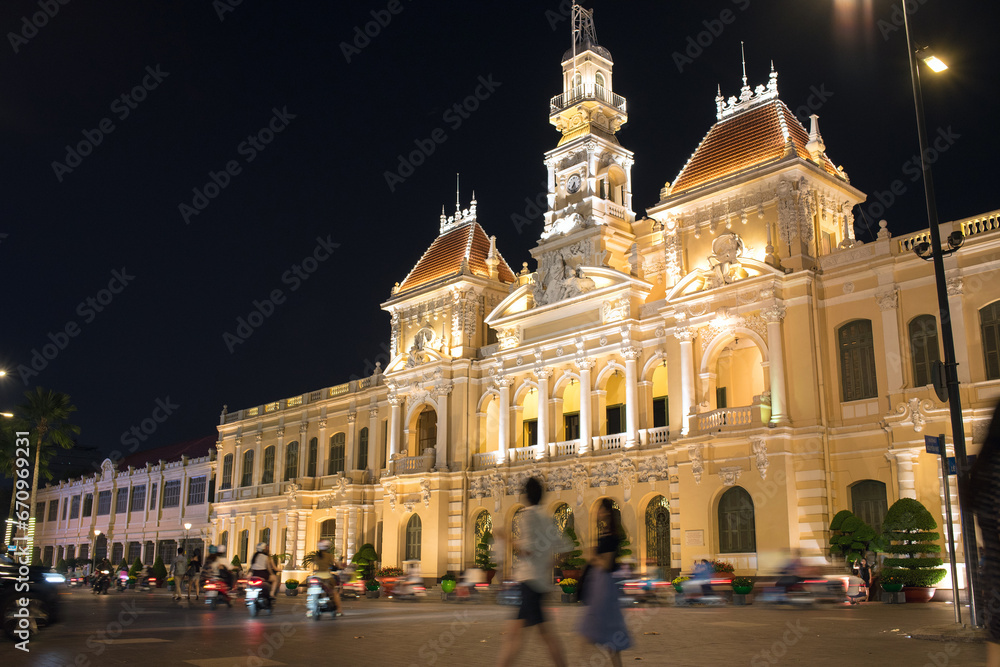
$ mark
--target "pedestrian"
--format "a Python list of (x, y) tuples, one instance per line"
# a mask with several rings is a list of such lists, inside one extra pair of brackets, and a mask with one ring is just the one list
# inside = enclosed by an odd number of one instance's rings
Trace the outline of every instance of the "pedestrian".
[(613, 511), (611, 498), (603, 498), (598, 510), (598, 524), (601, 529), (596, 547), (589, 559), (590, 568), (587, 575), (584, 603), (587, 607), (577, 631), (589, 642), (607, 651), (614, 666), (621, 667), (621, 651), (631, 648), (632, 644), (620, 607), (617, 584), (612, 577), (617, 567), (616, 561), (623, 532), (620, 523), (619, 515)]
[(512, 666), (521, 647), (523, 627), (537, 626), (554, 664), (560, 667), (564, 667), (566, 663), (562, 647), (555, 633), (550, 628), (543, 614), (542, 603), (545, 594), (553, 589), (552, 576), (555, 554), (570, 551), (573, 545), (557, 527), (552, 517), (545, 515), (539, 504), (544, 493), (539, 479), (529, 478), (525, 485), (525, 493), (530, 507), (525, 509), (521, 525), (521, 535), (513, 544), (518, 556), (515, 577), (520, 583), (521, 601), (517, 617), (508, 623), (507, 638), (502, 647), (498, 662), (502, 666)]
[(174, 577), (175, 588), (174, 599), (178, 601), (181, 597), (181, 593), (184, 588), (186, 574), (188, 566), (188, 562), (185, 556), (183, 547), (178, 548), (177, 556), (171, 564), (170, 574)]
[(187, 594), (188, 601), (190, 599), (191, 589), (194, 588), (195, 598), (197, 601), (200, 596), (200, 577), (202, 567), (200, 549), (195, 549), (189, 562), (186, 574), (188, 583)]
[(857, 576), (864, 582), (862, 587), (866, 602), (868, 599), (871, 582), (871, 569), (865, 557), (862, 557), (858, 563), (858, 569)]
[(977, 517), (982, 537), (982, 556), (983, 566), (980, 571), (981, 599), (988, 639), (986, 666), (991, 667), (1000, 667), (1000, 404), (994, 412), (985, 441), (969, 476), (969, 495), (973, 509)]

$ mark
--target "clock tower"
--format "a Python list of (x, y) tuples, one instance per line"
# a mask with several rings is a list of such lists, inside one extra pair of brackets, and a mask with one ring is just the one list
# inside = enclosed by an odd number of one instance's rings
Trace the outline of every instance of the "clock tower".
[(635, 238), (631, 227), (636, 217), (632, 210), (631, 173), (633, 154), (620, 145), (615, 134), (627, 121), (627, 104), (625, 98), (613, 92), (613, 60), (609, 51), (598, 43), (592, 10), (587, 10), (574, 3), (572, 11), (572, 45), (562, 58), (562, 92), (550, 100), (550, 121), (562, 135), (556, 148), (546, 153), (544, 161), (548, 172), (548, 207), (539, 244), (531, 253), (539, 263), (535, 304), (552, 302), (553, 296), (544, 294), (548, 283), (574, 273), (581, 274), (586, 266), (612, 268), (627, 274), (635, 274), (636, 254), (632, 248)]

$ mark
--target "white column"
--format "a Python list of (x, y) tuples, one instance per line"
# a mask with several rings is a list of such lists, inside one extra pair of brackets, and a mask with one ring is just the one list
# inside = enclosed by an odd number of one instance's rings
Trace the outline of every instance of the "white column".
[(251, 483), (253, 485), (259, 484), (262, 478), (263, 462), (263, 443), (262, 445), (263, 436), (261, 432), (257, 432), (255, 435), (254, 468), (253, 477)]
[(357, 418), (357, 411), (348, 413), (348, 423), (346, 435), (345, 450), (345, 476), (349, 476), (349, 472), (355, 469), (356, 453), (356, 430), (355, 425)]
[[(242, 448), (242, 435), (235, 438), (233, 469), (232, 488), (234, 497), (238, 497), (238, 491), (236, 491), (240, 486), (242, 474), (243, 455)], [(163, 484), (162, 478), (158, 482), (158, 487)], [(160, 503), (158, 500), (156, 508), (160, 509)], [(162, 494), (162, 488), (158, 488), (158, 493)]]
[(348, 508), (347, 544), (345, 555), (345, 560), (349, 561), (353, 557), (357, 550), (358, 521), (360, 509), (356, 507)]
[(307, 552), (313, 549), (306, 549), (306, 529), (308, 512), (302, 511), (298, 511), (297, 516), (295, 538), (295, 550), (296, 559), (300, 561)]
[(771, 403), (771, 424), (777, 424), (788, 423), (783, 355), (782, 324), (785, 314), (785, 306), (777, 304), (762, 309), (761, 313), (767, 324), (769, 362), (768, 369), (770, 381)]
[(898, 392), (903, 388), (902, 358), (900, 344), (901, 340), (899, 330), (897, 314), (898, 295), (894, 284), (876, 290), (875, 297), (882, 316), (883, 340), (883, 346), (887, 377), (887, 387), (889, 392)]
[(907, 450), (893, 452), (897, 461), (897, 476), (900, 498), (909, 498), (916, 499), (915, 484), (915, 479), (913, 469), (913, 453)]
[(298, 458), (297, 477), (304, 477), (307, 469), (309, 449), (308, 436), (308, 425), (304, 423), (299, 426), (299, 441)]
[(581, 454), (590, 451), (592, 447), (591, 436), (592, 431), (591, 414), (591, 372), (597, 363), (591, 358), (579, 359), (577, 365), (580, 371), (581, 380), (580, 395), (580, 445), (577, 451)]
[[(259, 536), (257, 522), (257, 514), (251, 514), (250, 519), (247, 559), (249, 559), (255, 550), (255, 546), (259, 540)], [(248, 563), (244, 562), (242, 566), (246, 566)]]
[(326, 476), (328, 471), (329, 443), (327, 439), (327, 418), (324, 416), (319, 422), (320, 430), (319, 430), (317, 450), (317, 477), (321, 477)]
[(499, 376), (495, 380), (500, 392), (499, 419), (498, 430), (498, 461), (507, 461), (510, 442), (510, 398), (509, 391), (510, 387), (513, 382), (513, 378), (506, 376)]
[(368, 466), (373, 472), (374, 478), (378, 478), (380, 470), (385, 467), (383, 462), (379, 460), (381, 452), (380, 442), (381, 442), (378, 432), (378, 410), (377, 406), (372, 406), (369, 410), (369, 423), (368, 427), (369, 431), (368, 442)]
[(449, 397), (452, 387), (450, 386), (439, 388), (436, 393), (437, 401), (437, 425), (435, 449), (436, 453), (435, 469), (439, 471), (448, 471), (448, 405)]
[(538, 419), (537, 423), (538, 431), (538, 442), (539, 448), (543, 455), (555, 456), (554, 443), (550, 452), (549, 445), (549, 387), (548, 383), (553, 374), (552, 368), (543, 368), (538, 370), (535, 374), (538, 381)]
[(301, 553), (298, 549), (298, 527), (299, 521), (297, 512), (292, 511), (288, 513), (287, 518), (289, 524), (288, 529), (290, 540), (290, 544), (285, 544), (284, 547), (288, 552), (290, 556), (289, 561), (289, 569), (298, 569), (299, 565), (299, 559), (298, 554)]
[(966, 324), (963, 302), (964, 285), (961, 277), (947, 278), (947, 289), (951, 321), (955, 345), (955, 354), (957, 365), (957, 371), (959, 382), (963, 384), (971, 382), (970, 365), (969, 363)]
[(687, 435), (690, 430), (690, 416), (696, 402), (694, 383), (694, 373), (693, 340), (695, 336), (695, 331), (689, 328), (677, 328), (674, 335), (680, 342), (680, 367), (682, 386), (682, 435)]
[(345, 512), (344, 508), (337, 508), (335, 514), (336, 522), (335, 526), (334, 553), (339, 552), (342, 558), (345, 554)]
[(280, 538), (279, 523), (279, 514), (275, 513), (271, 513), (270, 538), (269, 548), (272, 555), (281, 553), (278, 549), (278, 542)]
[(277, 430), (277, 439), (275, 455), (274, 481), (280, 485), (284, 480), (284, 472), (286, 455), (285, 451), (284, 436), (285, 431), (284, 426), (280, 426)]
[(631, 346), (623, 349), (621, 354), (625, 357), (626, 399), (626, 436), (625, 447), (630, 448), (637, 445), (638, 424), (637, 360), (641, 354), (641, 348)]
[(388, 450), (387, 454), (390, 460), (386, 462), (386, 468), (390, 469), (390, 474), (394, 472), (391, 463), (393, 459), (398, 452), (399, 442), (399, 436), (401, 413), (401, 398), (395, 395), (391, 395), (387, 398), (391, 406), (391, 412), (389, 421)]

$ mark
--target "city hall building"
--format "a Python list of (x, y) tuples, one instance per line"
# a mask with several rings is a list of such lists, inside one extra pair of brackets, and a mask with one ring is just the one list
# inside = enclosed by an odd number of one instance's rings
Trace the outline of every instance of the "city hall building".
[[(638, 569), (689, 569), (696, 558), (721, 558), (749, 576), (767, 569), (776, 555), (795, 547), (815, 558), (827, 553), (829, 523), (838, 510), (850, 509), (878, 529), (889, 505), (902, 497), (917, 498), (944, 525), (939, 458), (924, 452), (924, 434), (950, 433), (948, 408), (933, 392), (930, 368), (941, 356), (933, 267), (912, 252), (928, 231), (893, 238), (884, 221), (873, 243), (855, 239), (852, 209), (866, 197), (829, 156), (815, 115), (806, 129), (779, 95), (777, 72), (760, 85), (702, 102), (715, 121), (644, 215), (633, 211), (633, 155), (615, 136), (628, 119), (626, 99), (614, 91), (612, 54), (597, 42), (589, 14), (583, 12), (576, 42), (561, 60), (561, 91), (549, 101), (555, 146), (543, 154), (549, 183), (543, 233), (531, 253), (535, 269), (514, 269), (501, 255), (475, 203), (425, 225), (427, 250), (411, 270), (384, 279), (399, 280), (380, 307), (391, 315), (389, 363), (369, 377), (221, 414), (214, 443), (186, 457), (129, 466), (107, 463), (101, 474), (48, 487), (39, 495), (48, 510), (36, 538), (47, 559), (84, 550), (101, 530), (101, 549), (148, 560), (183, 541), (186, 521), (204, 538), (244, 560), (259, 540), (290, 557), (285, 576), (325, 537), (347, 558), (366, 542), (375, 544), (386, 566), (416, 559), (428, 579), (472, 566), (478, 536), (487, 529), (517, 538), (526, 478), (539, 477), (547, 490), (543, 508), (564, 524), (571, 520), (584, 546), (596, 544), (596, 508), (603, 497), (616, 501)], [(966, 431), (975, 453), (1000, 394), (1000, 221), (994, 212), (941, 225), (942, 236), (961, 231), (966, 245), (945, 261)], [(507, 538), (494, 556), (509, 577), (514, 556)]]

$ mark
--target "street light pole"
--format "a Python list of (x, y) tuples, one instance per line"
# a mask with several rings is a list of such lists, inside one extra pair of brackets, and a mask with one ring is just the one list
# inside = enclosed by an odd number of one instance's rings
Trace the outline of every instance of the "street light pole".
[[(944, 355), (944, 367), (958, 479), (958, 494), (965, 564), (967, 591), (973, 628), (981, 625), (975, 598), (978, 556), (974, 520), (964, 491), (969, 473), (954, 342), (936, 203), (931, 168), (928, 158), (928, 149), (918, 63), (909, 30), (906, 0), (901, 0), (915, 108), (918, 137), (928, 219), (930, 240), (937, 293)], [(955, 600), (953, 604), (960, 604), (960, 600)], [(944, 500), (950, 504), (950, 497)]]

